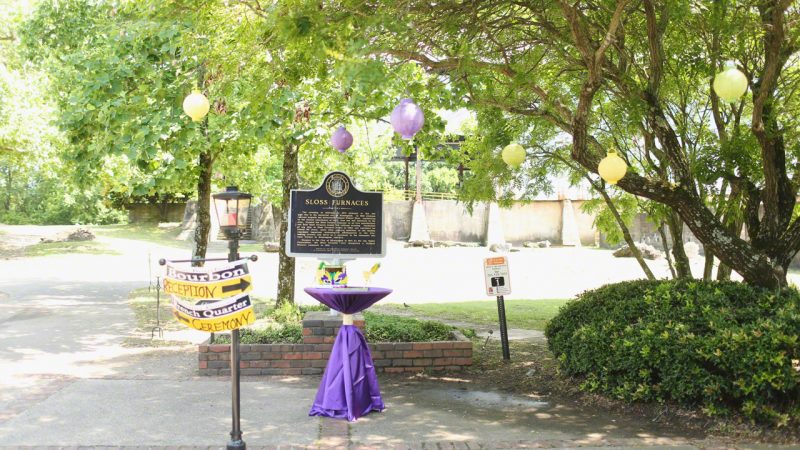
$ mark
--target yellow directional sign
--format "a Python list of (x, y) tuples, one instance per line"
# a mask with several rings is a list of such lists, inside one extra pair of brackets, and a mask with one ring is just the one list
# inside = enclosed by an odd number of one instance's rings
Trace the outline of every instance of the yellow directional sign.
[(177, 295), (182, 297), (203, 300), (212, 299), (219, 299), (248, 292), (252, 290), (252, 278), (249, 274), (240, 277), (223, 281), (205, 282), (192, 282), (167, 278), (164, 279), (164, 291), (167, 293)]
[(249, 273), (248, 267), (246, 258), (221, 265), (210, 267), (192, 267), (180, 268), (168, 263), (166, 267), (166, 278), (172, 279), (176, 281), (181, 281), (201, 283), (216, 282), (240, 277)]
[(237, 312), (231, 315), (210, 319), (200, 319), (191, 317), (184, 314), (177, 310), (173, 310), (173, 314), (179, 321), (192, 328), (206, 332), (218, 332), (237, 329), (255, 322), (255, 313), (251, 307), (245, 310)]
[(255, 315), (249, 295), (240, 295), (221, 301), (200, 305), (196, 305), (180, 300), (177, 296), (172, 296), (173, 314), (179, 321), (192, 328), (207, 332), (216, 332), (236, 329), (254, 323)]
[[(170, 264), (166, 268), (166, 272), (163, 285), (164, 291), (172, 296), (173, 314), (181, 322), (188, 326), (201, 331), (212, 332), (237, 329), (243, 326), (251, 324), (256, 320), (250, 297), (246, 293), (252, 290), (252, 279), (245, 259), (213, 267), (191, 268), (179, 268)], [(181, 299), (201, 300), (198, 305)]]

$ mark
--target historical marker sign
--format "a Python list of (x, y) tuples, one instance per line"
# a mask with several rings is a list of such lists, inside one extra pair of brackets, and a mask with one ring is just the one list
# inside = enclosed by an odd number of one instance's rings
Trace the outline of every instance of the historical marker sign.
[(354, 187), (348, 176), (342, 172), (331, 172), (325, 177), (321, 186), (314, 190), (292, 190), (290, 200), (289, 223), (286, 253), (291, 256), (310, 256), (329, 259), (348, 259), (358, 257), (385, 256), (385, 242), (383, 230), (383, 202), (382, 193), (360, 191)]

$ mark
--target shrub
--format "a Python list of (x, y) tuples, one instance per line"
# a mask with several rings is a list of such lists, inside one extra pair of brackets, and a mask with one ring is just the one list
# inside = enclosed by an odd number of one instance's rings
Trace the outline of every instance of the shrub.
[(371, 342), (411, 342), (451, 340), (454, 327), (435, 321), (423, 321), (412, 318), (366, 312), (363, 313), (365, 320), (365, 338)]
[(299, 324), (306, 313), (312, 311), (329, 311), (328, 307), (324, 305), (305, 305), (299, 306), (293, 303), (286, 302), (277, 307), (273, 307), (266, 310), (263, 315), (264, 317), (269, 318), (278, 323), (294, 323)]
[[(298, 343), (302, 341), (302, 326), (299, 324), (285, 324), (261, 329), (245, 328), (240, 329), (240, 344), (260, 344), (289, 343)], [(219, 335), (215, 342), (221, 344), (230, 343), (230, 335)]]
[(781, 425), (800, 420), (800, 373), (796, 365), (800, 356), (800, 293), (796, 290), (770, 291), (735, 282), (653, 281), (640, 280), (609, 285), (585, 293), (563, 307), (545, 329), (549, 347), (558, 359), (562, 370), (571, 375), (585, 377), (582, 388), (629, 401), (675, 401), (688, 406), (701, 406), (708, 415), (723, 414), (736, 410), (753, 420)]
[(303, 305), (299, 306), (300, 311), (305, 315), (306, 313), (314, 311), (330, 311), (330, 308), (328, 306), (321, 304), (313, 304), (311, 305)]
[(302, 322), (303, 313), (297, 305), (293, 303), (286, 302), (267, 312), (267, 317), (272, 318), (275, 322), (283, 324), (291, 323), (292, 324), (298, 324)]

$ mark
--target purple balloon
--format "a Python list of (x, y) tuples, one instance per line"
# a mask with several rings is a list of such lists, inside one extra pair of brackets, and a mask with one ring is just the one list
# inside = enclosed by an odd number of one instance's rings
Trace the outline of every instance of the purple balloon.
[(412, 138), (422, 127), (424, 123), (424, 116), (423, 111), (410, 99), (406, 98), (401, 100), (399, 105), (393, 111), (390, 117), (390, 121), (395, 131), (400, 134), (402, 138), (407, 140)]
[(353, 138), (352, 134), (348, 132), (344, 126), (340, 126), (331, 136), (330, 141), (331, 145), (341, 153), (343, 153), (352, 146), (353, 142)]

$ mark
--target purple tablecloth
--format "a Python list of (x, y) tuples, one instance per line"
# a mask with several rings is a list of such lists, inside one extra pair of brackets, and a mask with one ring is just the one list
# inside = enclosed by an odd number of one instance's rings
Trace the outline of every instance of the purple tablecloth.
[[(346, 419), (352, 422), (372, 411), (381, 411), (385, 408), (380, 393), (378, 382), (370, 351), (365, 338), (359, 329), (352, 325), (342, 325), (331, 350), (331, 354), (309, 415)], [(344, 288), (304, 288), (305, 292), (317, 300), (333, 309), (346, 314), (353, 314), (364, 310), (392, 292), (389, 288), (370, 288), (366, 290), (359, 290)]]

